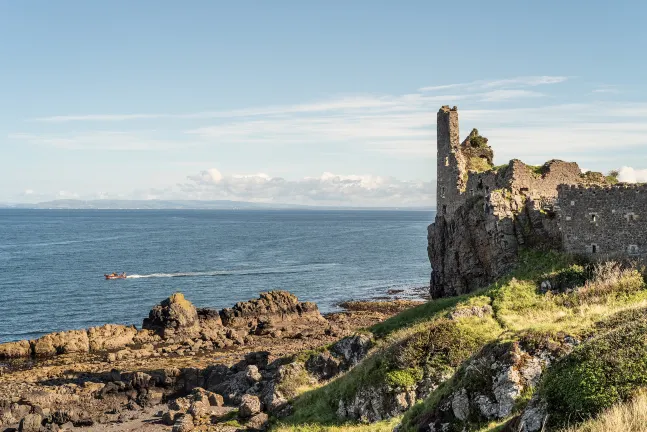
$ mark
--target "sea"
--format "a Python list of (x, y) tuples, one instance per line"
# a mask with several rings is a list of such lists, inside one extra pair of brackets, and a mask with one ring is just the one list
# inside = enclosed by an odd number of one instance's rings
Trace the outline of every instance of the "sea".
[[(181, 291), (195, 306), (221, 309), (258, 296), (261, 291), (289, 290), (302, 301), (315, 301), (323, 312), (336, 311), (341, 300), (381, 298), (394, 290), (415, 293), (428, 284), (430, 269), (426, 251), (426, 230), (433, 217), (430, 211), (279, 210), (54, 210), (0, 209), (0, 342), (36, 338), (46, 333), (112, 323), (140, 325), (152, 307), (176, 291)], [(128, 278), (121, 280), (105, 280), (104, 273), (127, 272)]]

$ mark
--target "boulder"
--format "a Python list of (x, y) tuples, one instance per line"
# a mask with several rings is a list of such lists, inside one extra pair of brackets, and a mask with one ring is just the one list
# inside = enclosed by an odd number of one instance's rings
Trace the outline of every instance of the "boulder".
[(194, 430), (195, 426), (191, 415), (183, 415), (177, 419), (172, 429), (172, 432), (189, 432)]
[(257, 431), (265, 431), (268, 427), (269, 416), (265, 413), (258, 413), (247, 421), (245, 424), (246, 430)]
[(265, 293), (261, 293), (259, 299), (237, 303), (233, 308), (223, 309), (220, 314), (223, 325), (230, 328), (256, 332), (257, 328), (270, 333), (273, 326), (278, 325), (284, 326), (309, 323), (321, 323), (325, 322), (318, 309), (316, 304), (308, 302), (299, 302), (296, 296), (286, 291), (274, 291)]
[(175, 423), (177, 419), (182, 413), (178, 411), (172, 410), (167, 410), (162, 416), (162, 423), (169, 426), (173, 426)]
[(368, 352), (373, 345), (373, 343), (370, 337), (362, 334), (350, 336), (342, 339), (331, 346), (330, 351), (342, 359), (346, 368), (349, 368), (356, 365), (368, 354)]
[(192, 338), (200, 335), (200, 324), (198, 314), (196, 308), (180, 293), (176, 293), (162, 302), (151, 310), (148, 317), (143, 322), (143, 329), (155, 331), (164, 338)]
[(87, 332), (84, 330), (73, 330), (64, 332), (50, 333), (38, 339), (33, 342), (34, 350), (34, 354), (38, 356), (51, 356), (59, 354), (80, 353), (85, 353), (89, 352), (89, 341)]
[(112, 324), (108, 324), (98, 327), (92, 327), (88, 329), (89, 348), (91, 351), (95, 351), (121, 349), (132, 343), (134, 338), (137, 334), (137, 329), (133, 326), (128, 326)]
[(305, 364), (306, 370), (313, 376), (320, 380), (327, 380), (332, 378), (339, 374), (341, 370), (340, 360), (334, 357), (328, 352), (324, 352), (313, 355), (309, 357)]
[(241, 401), (239, 408), (238, 414), (241, 419), (245, 419), (250, 418), (261, 412), (261, 403), (260, 399), (256, 396), (246, 394), (242, 396)]
[(31, 346), (28, 340), (22, 340), (20, 341), (12, 342), (0, 344), (0, 359), (6, 359), (23, 357), (27, 357), (31, 355)]
[(41, 415), (37, 414), (29, 414), (21, 420), (18, 431), (23, 432), (39, 432), (42, 424), (43, 419), (42, 419)]

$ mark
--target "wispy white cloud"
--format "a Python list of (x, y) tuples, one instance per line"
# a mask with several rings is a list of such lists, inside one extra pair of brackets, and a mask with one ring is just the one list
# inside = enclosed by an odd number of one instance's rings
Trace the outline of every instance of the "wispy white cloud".
[(463, 83), (458, 83), (443, 85), (439, 85), (423, 87), (419, 89), (422, 92), (434, 92), (443, 90), (460, 88), (465, 89), (477, 89), (508, 88), (531, 87), (542, 85), (563, 83), (568, 80), (568, 77), (562, 76), (525, 76), (507, 79), (493, 80), (479, 80)]

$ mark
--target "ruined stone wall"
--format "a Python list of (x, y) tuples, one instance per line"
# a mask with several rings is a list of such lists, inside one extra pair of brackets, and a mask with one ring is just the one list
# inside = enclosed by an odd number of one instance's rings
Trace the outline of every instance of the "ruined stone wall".
[(460, 144), (459, 134), (458, 113), (456, 107), (451, 109), (447, 106), (442, 106), (437, 115), (437, 211), (449, 217), (453, 214), (458, 207), (463, 204), (465, 198), (461, 192), (464, 188), (463, 181), (466, 165), (462, 154), (459, 150)]
[(612, 256), (647, 257), (647, 185), (619, 185), (606, 187), (560, 186), (556, 210), (559, 218), (564, 250), (569, 253), (604, 256)]
[(583, 176), (577, 164), (554, 160), (539, 167), (529, 166), (518, 160), (513, 160), (506, 166), (479, 172), (469, 169), (471, 156), (487, 159), (486, 169), (491, 163), (493, 154), (489, 146), (474, 148), (469, 146), (469, 137), (474, 136), (476, 129), (459, 145), (458, 110), (444, 105), (437, 115), (438, 179), (437, 214), (435, 221), (428, 229), (428, 253), (432, 268), (430, 292), (433, 298), (465, 293), (483, 287), (512, 269), (517, 261), (520, 247), (530, 247), (561, 250), (563, 246), (559, 219), (554, 211), (560, 185), (585, 185), (604, 180), (603, 176)]

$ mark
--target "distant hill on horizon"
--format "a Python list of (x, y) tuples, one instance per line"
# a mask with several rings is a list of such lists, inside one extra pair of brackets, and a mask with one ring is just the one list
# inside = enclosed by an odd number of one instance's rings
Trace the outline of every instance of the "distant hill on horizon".
[(321, 206), (275, 203), (261, 203), (226, 200), (127, 200), (101, 199), (91, 200), (69, 199), (63, 199), (34, 203), (27, 203), (16, 204), (0, 203), (0, 208), (31, 209), (139, 209), (147, 210), (161, 209), (193, 209), (216, 210), (251, 210), (255, 209), (262, 210), (280, 209), (325, 210), (399, 210), (422, 211), (431, 211), (436, 210), (431, 206), (395, 206), (391, 207), (385, 206), (378, 207), (358, 206)]

